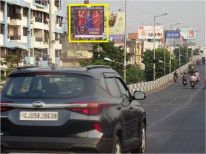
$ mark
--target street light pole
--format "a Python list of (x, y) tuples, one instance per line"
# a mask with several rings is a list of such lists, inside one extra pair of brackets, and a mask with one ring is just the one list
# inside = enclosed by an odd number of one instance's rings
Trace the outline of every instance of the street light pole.
[(155, 69), (155, 17), (157, 16), (154, 16), (154, 25), (153, 29), (154, 27), (153, 40), (153, 47), (154, 51), (153, 56), (153, 80), (155, 80), (155, 75), (156, 77), (155, 72), (156, 74)]
[(126, 52), (127, 54), (126, 47), (127, 49), (126, 44), (126, 12), (127, 2), (126, 1), (128, 0), (125, 0), (125, 36), (124, 49), (124, 63), (123, 67), (124, 75), (124, 81), (126, 84)]
[(154, 16), (154, 24), (153, 29), (154, 27), (153, 34), (153, 52), (154, 50), (153, 55), (153, 80), (155, 80), (156, 76), (155, 65), (156, 67), (155, 62), (155, 18), (158, 17), (163, 16), (168, 14), (169, 13), (164, 13), (164, 14), (156, 16)]

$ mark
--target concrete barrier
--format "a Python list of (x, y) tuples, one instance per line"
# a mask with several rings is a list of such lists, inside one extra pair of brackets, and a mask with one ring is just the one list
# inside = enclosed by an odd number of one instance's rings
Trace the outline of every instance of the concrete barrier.
[[(166, 85), (170, 82), (173, 82), (173, 74), (175, 72), (173, 72), (169, 74), (168, 74), (165, 76), (159, 78), (154, 81), (150, 81), (134, 84), (128, 85), (128, 87), (132, 95), (134, 92), (135, 91), (140, 91), (147, 92), (155, 90)], [(186, 71), (187, 71), (189, 63), (190, 64), (191, 64), (195, 63), (198, 58), (200, 58), (200, 56), (194, 56), (193, 61), (191, 61), (188, 63), (182, 66), (176, 70), (179, 76), (180, 76)]]

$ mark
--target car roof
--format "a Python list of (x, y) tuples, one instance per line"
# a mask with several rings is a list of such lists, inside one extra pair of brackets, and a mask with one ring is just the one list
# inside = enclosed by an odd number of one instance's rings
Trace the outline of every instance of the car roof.
[(114, 74), (119, 76), (118, 73), (111, 68), (107, 66), (101, 65), (89, 65), (91, 66), (79, 67), (63, 67), (59, 66), (55, 67), (47, 67), (37, 66), (33, 66), (17, 67), (17, 70), (11, 72), (10, 76), (14, 76), (20, 74), (25, 74), (41, 72), (46, 72), (50, 73), (54, 72), (70, 74), (78, 74), (87, 75), (92, 77), (96, 79), (99, 79), (103, 73), (109, 73)]

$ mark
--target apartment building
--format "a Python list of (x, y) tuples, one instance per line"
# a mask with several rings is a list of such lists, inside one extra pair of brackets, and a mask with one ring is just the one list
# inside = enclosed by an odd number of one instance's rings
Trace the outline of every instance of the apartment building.
[[(44, 66), (48, 65), (49, 53), (49, 0), (0, 0), (0, 37), (1, 57), (6, 53), (10, 53), (17, 54), (21, 60), (18, 66), (29, 65), (39, 65)], [(61, 0), (50, 1), (53, 3), (52, 16), (53, 25), (52, 34), (53, 36), (52, 43), (55, 49), (51, 52), (54, 56), (53, 60), (57, 65), (61, 65), (61, 61), (60, 57), (62, 48), (62, 44), (59, 38), (63, 33), (63, 25), (62, 27), (63, 14), (61, 10)]]
[(141, 58), (142, 54), (142, 48), (141, 41), (133, 40), (127, 40), (126, 47), (127, 45), (127, 54), (128, 52), (131, 56), (131, 57), (128, 62), (128, 64), (138, 65), (138, 66), (140, 65), (142, 61), (142, 56)]

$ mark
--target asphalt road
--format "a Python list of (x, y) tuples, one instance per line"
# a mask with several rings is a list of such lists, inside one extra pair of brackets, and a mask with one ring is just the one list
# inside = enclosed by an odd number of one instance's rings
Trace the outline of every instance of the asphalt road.
[(205, 153), (205, 91), (203, 81), (205, 77), (205, 67), (202, 63), (201, 65), (195, 66), (200, 74), (200, 78), (201, 80), (193, 90), (189, 84), (184, 88), (180, 79), (176, 82), (161, 90), (151, 94), (147, 95), (147, 97), (144, 101), (140, 101), (147, 113), (147, 148), (146, 152), (149, 153)]

